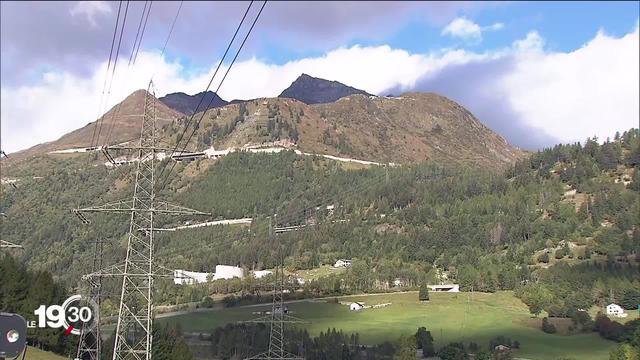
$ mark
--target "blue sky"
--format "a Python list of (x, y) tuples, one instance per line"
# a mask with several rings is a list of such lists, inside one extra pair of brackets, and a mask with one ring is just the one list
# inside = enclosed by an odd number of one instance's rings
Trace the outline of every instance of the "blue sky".
[[(420, 14), (410, 15), (397, 27), (374, 37), (353, 36), (341, 46), (362, 45), (366, 46), (389, 45), (394, 48), (407, 50), (412, 53), (422, 53), (436, 51), (445, 48), (462, 48), (480, 52), (508, 46), (513, 42), (526, 36), (534, 28), (546, 41), (546, 46), (549, 50), (564, 51), (571, 51), (579, 48), (593, 38), (598, 31), (620, 37), (634, 30), (640, 15), (640, 2), (632, 1), (602, 2), (560, 2), (539, 1), (535, 2), (518, 2), (486, 4), (481, 8), (460, 12), (459, 14), (482, 26), (498, 23), (504, 24), (504, 29), (484, 34), (481, 43), (470, 43), (461, 39), (441, 35), (442, 24), (424, 21), (424, 17)], [(302, 49), (259, 34), (261, 45), (251, 53), (244, 54), (244, 57), (255, 56), (274, 64), (282, 64), (300, 58), (321, 56), (325, 49)], [(187, 66), (192, 63), (185, 57), (181, 57)]]
[[(273, 2), (269, 2), (219, 94), (226, 100), (276, 96), (303, 72), (383, 95), (414, 91), (432, 91), (453, 99), (473, 112), (480, 120), (515, 145), (534, 150), (560, 142), (580, 141), (595, 134), (602, 139), (638, 124), (638, 98), (639, 54), (638, 35), (640, 2)], [(249, 2), (185, 2), (163, 58), (158, 55), (180, 3), (175, 1), (154, 2), (137, 65), (126, 67), (144, 2), (131, 2), (112, 93), (103, 107), (99, 103), (118, 6), (118, 2), (1, 2), (1, 10), (2, 147), (10, 152), (54, 139), (91, 121), (136, 89), (144, 88), (153, 72), (161, 95), (170, 92), (198, 93), (203, 90)], [(251, 20), (262, 3), (256, 1), (248, 14)]]

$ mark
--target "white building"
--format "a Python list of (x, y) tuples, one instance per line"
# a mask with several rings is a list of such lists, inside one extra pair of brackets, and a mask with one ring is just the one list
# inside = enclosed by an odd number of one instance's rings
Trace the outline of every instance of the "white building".
[(350, 310), (353, 311), (359, 311), (363, 309), (364, 308), (364, 304), (359, 302), (355, 302), (350, 304)]
[(234, 149), (216, 150), (212, 147), (204, 151), (204, 153), (207, 158), (217, 158), (228, 155), (231, 152), (235, 151)]
[(623, 308), (621, 306), (612, 303), (606, 306), (606, 311), (607, 315), (618, 317), (627, 317), (628, 314), (625, 313)]
[(205, 283), (210, 280), (214, 280), (238, 278), (244, 278), (244, 270), (239, 267), (224, 265), (217, 265), (214, 273), (193, 272), (184, 270), (174, 270), (174, 284), (187, 284), (192, 285), (194, 284)]
[(208, 281), (208, 277), (213, 275), (212, 273), (208, 273), (194, 272), (183, 270), (174, 270), (174, 284), (188, 284), (190, 285), (200, 283), (205, 283)]
[(273, 273), (272, 271), (268, 270), (259, 270), (257, 271), (253, 271), (253, 274), (256, 279), (259, 279), (264, 277)]
[(242, 268), (233, 266), (223, 265), (217, 265), (215, 271), (213, 278), (213, 280), (225, 279), (240, 278), (244, 278), (244, 271)]
[(346, 267), (350, 267), (352, 264), (352, 260), (344, 259), (338, 259), (334, 265), (335, 268)]

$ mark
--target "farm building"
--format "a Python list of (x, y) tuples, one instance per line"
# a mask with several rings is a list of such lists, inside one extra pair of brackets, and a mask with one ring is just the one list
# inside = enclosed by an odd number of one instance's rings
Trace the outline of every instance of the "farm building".
[(623, 308), (621, 306), (612, 303), (606, 306), (606, 311), (607, 315), (618, 317), (626, 317), (628, 314), (625, 313)]
[(355, 302), (350, 304), (350, 310), (353, 311), (359, 311), (363, 309), (364, 308), (364, 304), (359, 302)]
[(449, 284), (445, 285), (427, 285), (429, 289), (430, 290), (436, 292), (459, 292), (459, 285), (457, 284)]
[(352, 260), (344, 259), (338, 259), (334, 265), (335, 268), (346, 267), (350, 267), (352, 263)]

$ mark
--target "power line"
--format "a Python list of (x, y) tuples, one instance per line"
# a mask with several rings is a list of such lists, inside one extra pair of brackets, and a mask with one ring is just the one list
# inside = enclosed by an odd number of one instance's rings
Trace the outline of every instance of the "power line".
[[(208, 91), (223, 62), (239, 31), (242, 26), (251, 7), (254, 1), (252, 0), (249, 4), (229, 43), (212, 76), (204, 91), (204, 92)], [(180, 144), (181, 141), (189, 127), (202, 103), (204, 100), (204, 96), (202, 96), (197, 105), (193, 113), (189, 118), (181, 134), (177, 138), (175, 147), (173, 148), (169, 158), (172, 158)], [(158, 179), (160, 179), (164, 172), (168, 163), (165, 163), (162, 167)]]
[[(135, 49), (138, 42), (138, 40), (142, 26), (142, 24), (144, 20), (147, 8), (148, 2), (149, 1), (145, 1), (143, 11), (142, 9), (141, 17), (137, 30), (136, 35), (133, 46), (133, 49)], [(129, 59), (128, 65), (130, 65), (132, 61), (134, 52), (132, 50), (132, 52)]]
[[(132, 48), (127, 67), (127, 75), (131, 70), (131, 66), (135, 65), (135, 58), (137, 57), (136, 42), (139, 49), (144, 34), (144, 30), (146, 26), (146, 22), (149, 16), (151, 9), (152, 1), (151, 1), (147, 10), (147, 1), (145, 3), (141, 16), (138, 27), (138, 32)], [(108, 129), (106, 137), (104, 143), (103, 141), (104, 146), (108, 146), (115, 126), (116, 120), (120, 112), (120, 110), (123, 102), (119, 102), (116, 106), (114, 111), (111, 117), (111, 124)], [(121, 90), (125, 88), (126, 78), (121, 84)], [(141, 27), (142, 27), (142, 35), (138, 38)], [(142, 25), (144, 20), (144, 27)], [(145, 14), (145, 9), (146, 11), (146, 17)]]
[[(116, 54), (114, 64), (112, 71), (109, 87), (107, 94), (107, 99), (104, 105), (108, 104), (108, 100), (110, 96), (112, 86), (116, 68), (117, 66), (120, 50), (123, 35), (126, 24), (126, 20), (128, 12), (129, 5), (129, 1), (127, 1), (122, 25), (118, 42)], [(96, 140), (96, 144), (98, 144), (102, 130), (102, 125), (105, 121), (102, 121), (99, 126)]]
[[(262, 5), (252, 24), (244, 38), (234, 57), (226, 71), (217, 88), (215, 92), (217, 94), (238, 57), (247, 40), (259, 18), (263, 10), (267, 3), (267, 1), (265, 0)], [(200, 123), (204, 117), (206, 113), (206, 108), (202, 111), (202, 115), (194, 127), (191, 133), (184, 146), (182, 152), (185, 149), (198, 128)], [(169, 178), (169, 176), (175, 167), (176, 163), (175, 161), (167, 174), (167, 175), (162, 185), (158, 191), (162, 191), (166, 185)], [(212, 96), (207, 107), (211, 105), (214, 100)], [(205, 98), (203, 96), (201, 100)], [(187, 128), (185, 126), (185, 131)], [(162, 171), (160, 175), (162, 175)]]
[(102, 111), (107, 81), (108, 76), (111, 64), (113, 52), (119, 21), (121, 11), (122, 1), (120, 1), (118, 11), (116, 22), (113, 35), (110, 52), (109, 55), (108, 66), (105, 73), (105, 77), (98, 111), (98, 120), (95, 122), (93, 132), (91, 143), (91, 147), (93, 147), (97, 144), (94, 143), (95, 139), (96, 131), (98, 124), (102, 119), (100, 116)]
[[(167, 36), (160, 56), (162, 57), (164, 54), (168, 43), (173, 31), (179, 15), (181, 11), (183, 5), (183, 1), (181, 1), (173, 21), (169, 32)], [(153, 74), (152, 77), (153, 79)]]
[[(133, 64), (135, 65), (140, 47), (146, 28), (146, 27), (153, 2), (154, 1), (150, 1), (149, 6), (146, 17), (144, 21), (144, 25), (142, 29), (142, 34), (141, 32), (140, 40), (136, 49), (135, 54), (133, 58)], [(134, 46), (135, 48), (135, 43)]]
[[(161, 58), (164, 54), (169, 41), (182, 8), (183, 2), (181, 1), (166, 38), (161, 53)], [(151, 1), (148, 9), (144, 24), (142, 28), (142, 34), (138, 43), (137, 49), (135, 49), (135, 55), (133, 55), (133, 60), (131, 64), (133, 66), (135, 64), (145, 31), (148, 18), (151, 10), (151, 6), (154, 1)], [(114, 119), (108, 133), (107, 140), (105, 141), (105, 145), (109, 144), (115, 125), (115, 117)], [(119, 103), (117, 109), (116, 114), (119, 114), (121, 103)], [(155, 70), (151, 77), (150, 81), (153, 81)]]

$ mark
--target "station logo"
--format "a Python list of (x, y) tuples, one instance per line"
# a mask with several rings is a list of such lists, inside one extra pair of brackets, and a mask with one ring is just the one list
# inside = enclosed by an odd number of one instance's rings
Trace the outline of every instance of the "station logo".
[(82, 329), (89, 331), (97, 325), (96, 320), (96, 314), (98, 314), (99, 308), (95, 302), (80, 295), (73, 295), (65, 300), (61, 305), (41, 305), (33, 312), (37, 316), (37, 320), (27, 322), (29, 328), (43, 328), (64, 329), (64, 335), (80, 335)]

